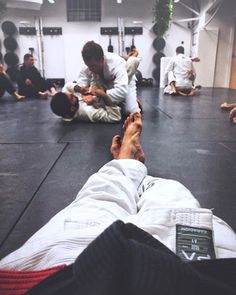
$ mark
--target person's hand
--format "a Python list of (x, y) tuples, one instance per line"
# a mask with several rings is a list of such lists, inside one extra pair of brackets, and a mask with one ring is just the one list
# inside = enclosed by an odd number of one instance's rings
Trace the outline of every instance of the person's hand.
[(94, 95), (98, 97), (102, 97), (106, 96), (106, 92), (103, 90), (99, 88), (95, 88), (94, 90), (93, 88), (94, 94)]
[(191, 58), (192, 62), (200, 62), (200, 58), (198, 57), (193, 57)]
[(94, 101), (94, 96), (90, 95), (84, 95), (83, 97), (83, 101), (88, 105), (93, 105)]
[(31, 85), (32, 83), (33, 82), (29, 79), (26, 79), (25, 82), (26, 85)]
[(89, 92), (89, 87), (85, 86), (83, 86), (75, 85), (74, 87), (74, 91), (79, 93), (83, 95), (84, 95)]
[(190, 71), (187, 71), (187, 78), (192, 81), (194, 81), (195, 76), (194, 75), (193, 71), (192, 70), (188, 70)]

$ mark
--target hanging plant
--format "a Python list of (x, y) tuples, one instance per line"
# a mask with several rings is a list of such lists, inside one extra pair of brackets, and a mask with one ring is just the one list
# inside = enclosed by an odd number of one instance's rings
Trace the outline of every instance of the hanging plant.
[(165, 34), (169, 27), (173, 12), (173, 5), (172, 0), (157, 0), (154, 5), (153, 10), (152, 8), (153, 14), (153, 21), (155, 24), (154, 23), (153, 29), (154, 33), (158, 36), (162, 36)]

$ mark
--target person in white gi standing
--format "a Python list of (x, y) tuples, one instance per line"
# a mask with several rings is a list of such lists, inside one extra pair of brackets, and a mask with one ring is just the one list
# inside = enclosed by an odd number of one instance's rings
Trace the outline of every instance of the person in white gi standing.
[(82, 50), (82, 55), (85, 65), (81, 70), (77, 82), (80, 87), (96, 86), (104, 89), (104, 91), (110, 98), (114, 103), (122, 107), (123, 112), (126, 114), (137, 112), (141, 112), (137, 101), (137, 97), (135, 75), (129, 80), (128, 76), (127, 71), (126, 61), (121, 57), (117, 54), (108, 52), (104, 52), (101, 46), (93, 41), (88, 41), (84, 46)]

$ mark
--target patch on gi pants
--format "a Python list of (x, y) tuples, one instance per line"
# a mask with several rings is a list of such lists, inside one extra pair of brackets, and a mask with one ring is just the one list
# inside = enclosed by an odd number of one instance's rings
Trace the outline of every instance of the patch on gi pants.
[(212, 259), (216, 258), (215, 253), (213, 242), (212, 234), (212, 230), (203, 228), (193, 227), (182, 225), (176, 224), (176, 253), (182, 260), (187, 261), (201, 260), (208, 259)]

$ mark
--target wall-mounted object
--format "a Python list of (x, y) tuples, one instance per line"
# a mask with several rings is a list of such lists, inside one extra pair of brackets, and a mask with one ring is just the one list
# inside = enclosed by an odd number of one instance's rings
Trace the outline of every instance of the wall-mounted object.
[(162, 52), (156, 52), (153, 57), (153, 59), (152, 59), (156, 66), (160, 68), (160, 62), (162, 57), (165, 57), (165, 54)]
[(125, 31), (124, 29), (125, 35), (142, 35), (143, 33), (143, 27), (125, 27)]
[(101, 27), (100, 30), (101, 35), (118, 35), (118, 27)]
[(17, 29), (14, 23), (10, 21), (6, 21), (4, 22), (3, 22), (1, 27), (3, 32), (8, 35), (12, 35), (16, 33), (17, 31)]
[(10, 36), (9, 36), (5, 38), (4, 42), (3, 42), (6, 49), (10, 51), (13, 51), (17, 49), (18, 45), (18, 44), (15, 38), (14, 38)]
[(153, 45), (154, 49), (155, 49), (159, 52), (161, 50), (163, 50), (166, 44), (165, 39), (162, 37), (157, 37), (157, 38), (153, 40)]
[(43, 34), (46, 35), (62, 35), (62, 28), (60, 27), (43, 27)]
[(15, 66), (19, 63), (19, 59), (17, 55), (13, 52), (9, 52), (4, 55), (4, 59), (5, 63), (9, 66)]
[(19, 27), (19, 34), (22, 35), (36, 35), (36, 28), (34, 27)]

